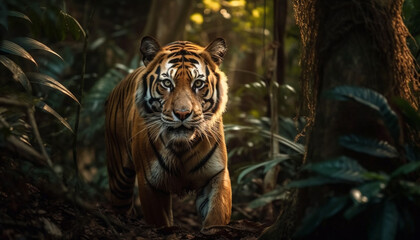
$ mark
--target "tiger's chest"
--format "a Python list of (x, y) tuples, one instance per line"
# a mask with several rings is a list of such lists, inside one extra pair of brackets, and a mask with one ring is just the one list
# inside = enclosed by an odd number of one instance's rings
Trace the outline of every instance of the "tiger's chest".
[(147, 183), (157, 189), (167, 192), (181, 194), (185, 192), (193, 191), (201, 188), (207, 184), (212, 177), (216, 175), (225, 168), (225, 156), (222, 148), (216, 143), (212, 145), (207, 143), (199, 143), (190, 149), (181, 152), (177, 152), (170, 148), (161, 144), (151, 143), (149, 146), (150, 153), (148, 161), (148, 170), (145, 175)]

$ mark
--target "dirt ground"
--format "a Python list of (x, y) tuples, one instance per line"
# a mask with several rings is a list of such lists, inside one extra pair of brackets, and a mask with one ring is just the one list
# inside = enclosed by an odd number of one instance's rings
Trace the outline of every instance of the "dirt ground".
[(141, 217), (131, 218), (115, 214), (105, 200), (87, 200), (82, 197), (73, 196), (68, 194), (64, 196), (59, 191), (49, 188), (48, 184), (42, 185), (42, 183), (33, 184), (29, 179), (11, 165), (2, 163), (0, 167), (0, 239), (18, 239), (22, 240), (29, 239), (134, 239), (138, 240), (147, 239), (256, 239), (265, 228), (270, 225), (272, 219), (266, 219), (260, 222), (264, 213), (262, 209), (250, 209), (244, 204), (234, 204), (231, 223), (226, 226), (217, 226), (201, 231), (201, 225), (196, 214), (194, 204), (194, 196), (188, 196), (181, 199), (175, 197), (173, 202), (174, 218), (174, 227), (154, 228), (147, 225)]

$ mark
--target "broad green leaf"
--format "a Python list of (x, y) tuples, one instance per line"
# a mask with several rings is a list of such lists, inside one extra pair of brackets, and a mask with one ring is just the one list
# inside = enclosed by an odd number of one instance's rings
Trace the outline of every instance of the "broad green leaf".
[(30, 83), (27, 77), (20, 67), (10, 59), (3, 55), (0, 55), (0, 62), (7, 68), (11, 71), (13, 75), (13, 79), (20, 83), (25, 89), (27, 92), (31, 92), (32, 90)]
[(339, 179), (329, 178), (321, 176), (316, 176), (318, 177), (313, 177), (300, 180), (293, 181), (286, 185), (287, 188), (299, 188), (316, 186), (330, 184), (344, 183), (340, 180)]
[(407, 163), (401, 166), (391, 173), (391, 178), (396, 177), (403, 175), (406, 175), (420, 168), (420, 161), (417, 161), (413, 162)]
[(73, 131), (71, 127), (65, 119), (53, 109), (48, 105), (44, 102), (40, 101), (37, 104), (36, 102), (36, 106), (44, 111), (49, 113), (55, 117), (67, 128), (73, 133)]
[(309, 164), (304, 168), (330, 178), (340, 179), (341, 180), (355, 182), (363, 182), (364, 180), (363, 175), (366, 171), (358, 162), (346, 156), (342, 156), (337, 158), (313, 164)]
[(66, 95), (70, 97), (79, 104), (80, 104), (78, 100), (67, 88), (57, 81), (51, 77), (45, 74), (33, 72), (30, 72), (26, 74), (31, 80), (31, 82), (44, 85), (55, 89)]
[(25, 49), (15, 43), (12, 42), (7, 40), (3, 40), (0, 44), (0, 51), (11, 54), (16, 55), (22, 57), (31, 61), (36, 65), (37, 65), (36, 61), (33, 58)]
[(76, 40), (78, 40), (82, 37), (85, 38), (86, 36), (86, 34), (83, 28), (80, 24), (75, 18), (68, 14), (63, 11), (60, 11), (59, 13), (61, 20), (62, 21), (63, 21), (65, 29), (71, 33)]
[(398, 154), (397, 150), (387, 142), (374, 139), (365, 138), (360, 136), (352, 135), (344, 136), (339, 138), (340, 145), (344, 147), (354, 151), (368, 154), (372, 156), (384, 158), (397, 158)]
[(352, 206), (346, 209), (343, 215), (346, 219), (350, 219), (354, 218), (354, 217), (368, 209), (370, 205), (369, 203), (359, 204), (357, 203)]
[(29, 50), (41, 50), (46, 51), (58, 57), (62, 60), (64, 61), (61, 56), (47, 46), (40, 42), (31, 38), (25, 37), (22, 37), (18, 38), (12, 39), (14, 40), (12, 41), (23, 47), (24, 49)]
[(323, 205), (321, 207), (313, 208), (312, 211), (306, 214), (302, 222), (294, 236), (294, 237), (298, 238), (309, 235), (311, 233), (322, 223), (322, 221), (335, 215), (341, 211), (349, 203), (349, 199), (346, 195), (341, 197), (332, 197)]
[(372, 180), (385, 182), (389, 180), (389, 176), (387, 174), (383, 173), (370, 172), (366, 172), (362, 174), (365, 180)]
[(20, 12), (9, 10), (8, 12), (8, 16), (13, 17), (15, 17), (23, 19), (29, 21), (31, 24), (32, 22), (29, 17), (24, 14)]
[(396, 113), (391, 109), (386, 98), (382, 95), (370, 89), (366, 88), (350, 86), (340, 86), (328, 91), (326, 95), (342, 101), (352, 100), (362, 104), (378, 112), (381, 116), (384, 122), (391, 134), (394, 139), (395, 140), (399, 139), (400, 133), (400, 129), (398, 117)]
[(289, 155), (282, 155), (277, 157), (276, 157), (268, 162), (265, 166), (264, 170), (264, 174), (268, 172), (271, 169), (277, 165), (281, 162), (282, 162), (286, 160), (291, 158), (290, 157)]
[(414, 196), (412, 195), (416, 195), (417, 199), (416, 202), (419, 202), (420, 192), (420, 184), (418, 183), (408, 181), (400, 180), (398, 182), (403, 189), (412, 197)]
[(405, 145), (404, 148), (405, 152), (405, 156), (408, 160), (412, 162), (416, 161), (420, 161), (420, 149), (417, 148), (413, 146), (407, 145)]
[(373, 228), (370, 228), (369, 233), (368, 231), (369, 240), (394, 240), (396, 236), (398, 227), (399, 215), (396, 204), (392, 201), (387, 200), (384, 204), (378, 215), (377, 213), (373, 219), (372, 217)]
[(275, 200), (284, 199), (285, 199), (288, 197), (287, 193), (288, 193), (286, 188), (278, 188), (259, 197), (249, 203), (248, 206), (251, 208), (256, 208), (264, 206), (269, 203), (270, 203)]
[(273, 139), (277, 141), (281, 144), (295, 151), (296, 153), (303, 154), (305, 150), (305, 148), (302, 144), (296, 143), (280, 135), (276, 134), (272, 134), (270, 131), (254, 127), (245, 126), (237, 125), (226, 125), (225, 127), (225, 131), (246, 131), (258, 133), (264, 137), (269, 138), (273, 137)]
[(273, 163), (277, 164), (285, 160), (289, 159), (289, 157), (288, 155), (284, 155), (268, 161), (263, 162), (253, 165), (245, 167), (245, 169), (239, 174), (237, 182), (240, 183), (244, 176), (258, 168), (261, 167), (268, 165), (272, 165)]
[(284, 145), (295, 151), (300, 154), (304, 154), (305, 150), (305, 148), (302, 144), (296, 143), (282, 136), (277, 134), (273, 134), (269, 131), (261, 129), (260, 128), (260, 133), (262, 133), (262, 135), (266, 137), (270, 137), (273, 136), (274, 140), (278, 141), (279, 143)]
[(412, 126), (418, 130), (420, 130), (420, 113), (413, 108), (406, 100), (399, 98), (397, 98), (393, 100), (393, 103), (397, 105), (400, 110), (403, 114), (405, 118), (405, 119), (410, 126)]

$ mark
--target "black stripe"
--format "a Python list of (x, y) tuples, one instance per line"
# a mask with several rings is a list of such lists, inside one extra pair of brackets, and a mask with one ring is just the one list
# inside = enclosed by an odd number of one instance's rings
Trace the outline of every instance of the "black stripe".
[[(205, 207), (209, 200), (207, 197), (200, 205), (199, 207), (199, 211), (200, 215), (202, 215), (202, 209)], [(201, 216), (203, 217), (204, 217), (206, 216)]]
[(178, 63), (182, 61), (183, 60), (179, 58), (175, 58), (171, 60), (168, 62), (172, 64)]
[(119, 186), (123, 185), (127, 185), (129, 187), (131, 186), (132, 189), (134, 182), (134, 181), (133, 177), (129, 178), (124, 174), (120, 172), (118, 168), (117, 169), (113, 168), (112, 170), (114, 170), (109, 174), (113, 177), (115, 177), (115, 180)]
[[(171, 151), (171, 153), (175, 155), (180, 159), (187, 153), (193, 151), (201, 141), (199, 141), (203, 139), (196, 137), (189, 143), (189, 147), (188, 145), (184, 145), (177, 149), (173, 147), (175, 146), (173, 145), (167, 145), (169, 146), (164, 145)], [(190, 158), (185, 161), (186, 162), (191, 159)], [(193, 157), (195, 155), (194, 153)], [(162, 141), (163, 143), (163, 140)]]
[(151, 184), (151, 183), (145, 175), (144, 179), (145, 177), (146, 182), (153, 191), (161, 193), (167, 195), (171, 194), (170, 193), (164, 190), (158, 188)]
[(210, 72), (208, 67), (206, 64), (206, 73), (207, 79), (210, 74)]
[(112, 207), (119, 210), (125, 210), (131, 208), (132, 204), (131, 202), (127, 204), (117, 205), (113, 205)]
[(125, 200), (130, 198), (134, 195), (133, 194), (132, 192), (126, 193), (110, 188), (110, 190), (113, 195), (114, 196), (121, 200)]
[(161, 70), (160, 66), (158, 66), (155, 72), (155, 73), (159, 79), (160, 72), (161, 74)]
[(210, 151), (192, 170), (191, 169), (189, 173), (193, 173), (197, 171), (203, 167), (212, 156), (217, 148), (218, 148), (218, 144), (216, 143)]
[(144, 101), (144, 100), (146, 96), (146, 92), (150, 90), (149, 89), (147, 86), (147, 76), (151, 73), (149, 72), (148, 72), (144, 75), (143, 80), (143, 95), (141, 99), (141, 102), (143, 102), (144, 110), (145, 108), (146, 113), (153, 113), (152, 109), (149, 107), (148, 102)]
[(166, 164), (164, 160), (156, 148), (156, 147), (152, 141), (149, 134), (149, 139), (150, 145), (151, 145), (154, 152), (158, 160), (159, 165), (167, 172), (168, 172), (169, 175), (173, 175), (177, 176), (178, 175), (175, 171), (171, 171), (171, 170)]
[(198, 58), (200, 58), (200, 56), (196, 53), (191, 51), (188, 53)]
[[(170, 58), (174, 56), (177, 52), (174, 52), (170, 54), (166, 57)], [(172, 51), (171, 49), (170, 51)]]
[(225, 168), (222, 169), (211, 177), (202, 188), (203, 189), (207, 187), (207, 186), (214, 178), (225, 170)]
[(130, 168), (124, 167), (123, 166), (123, 171), (126, 177), (131, 178), (135, 177), (136, 175), (136, 171)]
[[(214, 87), (215, 88), (217, 92), (216, 103), (214, 105), (214, 109), (213, 107), (212, 111), (214, 114), (220, 107), (220, 93), (219, 89), (218, 89), (221, 78), (220, 80), (220, 74), (216, 73), (215, 74), (217, 80), (216, 83)], [(213, 93), (214, 95), (214, 90)]]

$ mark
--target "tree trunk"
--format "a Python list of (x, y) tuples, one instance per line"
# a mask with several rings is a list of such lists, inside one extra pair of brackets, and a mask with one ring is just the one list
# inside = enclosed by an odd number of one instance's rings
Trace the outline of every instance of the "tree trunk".
[[(418, 102), (411, 90), (413, 82), (417, 81), (414, 63), (405, 41), (408, 34), (401, 17), (402, 0), (388, 1), (346, 0), (341, 1), (331, 0), (294, 0), (296, 18), (301, 31), (303, 49), (302, 62), (302, 81), (310, 117), (311, 131), (308, 140), (305, 162), (312, 163), (328, 160), (338, 156), (345, 155), (356, 158), (361, 165), (370, 170), (390, 172), (398, 163), (388, 160), (364, 157), (347, 151), (338, 144), (338, 137), (352, 133), (372, 138), (392, 141), (384, 127), (372, 111), (356, 103), (335, 101), (324, 98), (322, 94), (333, 87), (341, 85), (350, 85), (370, 88), (388, 97), (397, 95), (406, 99), (417, 108)], [(330, 197), (349, 190), (340, 186), (303, 189), (291, 193), (294, 197), (277, 221), (262, 235), (260, 239), (291, 239), (305, 214), (325, 202)], [(316, 230), (308, 239), (362, 239), (368, 228), (363, 219), (357, 224), (349, 224), (342, 218), (333, 218)], [(330, 226), (334, 226), (333, 232)]]
[(156, 38), (162, 45), (169, 43), (176, 40), (184, 40), (185, 27), (190, 15), (193, 6), (194, 0), (175, 0), (171, 1), (159, 0), (154, 0), (151, 7), (147, 21), (146, 27), (142, 35), (144, 36), (149, 35)]
[[(274, 0), (274, 30), (275, 54), (274, 52), (275, 63), (274, 76), (270, 79), (269, 97), (270, 95), (270, 108), (271, 128), (270, 130), (272, 134), (270, 148), (270, 158), (273, 159), (279, 155), (279, 142), (273, 138), (274, 134), (279, 134), (278, 121), (278, 102), (277, 104), (279, 86), (280, 86), (284, 83), (285, 73), (284, 39), (285, 35), (287, 11), (287, 0)], [(271, 191), (275, 188), (280, 170), (281, 170), (279, 164), (269, 170), (264, 177), (264, 193), (267, 193)], [(265, 207), (265, 216), (272, 218), (273, 214), (273, 209), (272, 204), (267, 204)], [(271, 69), (267, 70), (271, 72)]]

